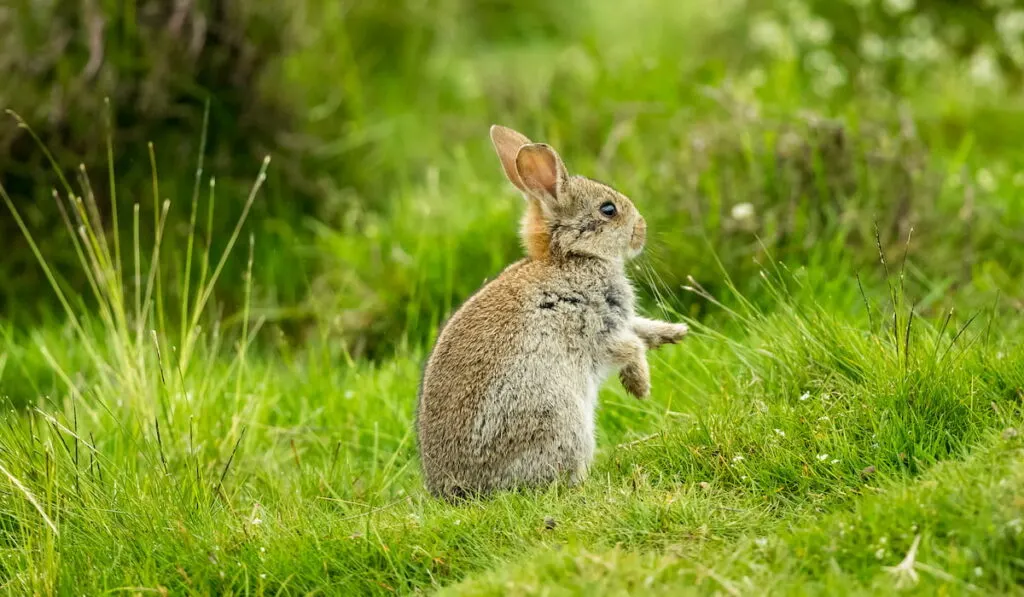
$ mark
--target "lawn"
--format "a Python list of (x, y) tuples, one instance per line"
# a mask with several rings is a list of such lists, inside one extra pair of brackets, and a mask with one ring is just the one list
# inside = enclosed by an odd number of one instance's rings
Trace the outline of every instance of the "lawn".
[[(347, 134), (304, 165), (329, 180), (336, 154), (361, 171), (350, 185), (327, 183), (325, 205), (314, 215), (287, 212), (294, 191), (281, 176), (276, 155), (234, 160), (249, 182), (221, 185), (198, 147), (190, 166), (168, 171), (156, 146), (126, 173), (113, 166), (78, 177), (50, 171), (64, 230), (42, 230), (23, 200), (0, 183), (1, 209), (46, 294), (17, 294), (0, 318), (0, 587), (12, 594), (402, 594), (501, 595), (1024, 594), (1024, 159), (1018, 148), (1023, 125), (1024, 12), (996, 1), (974, 11), (942, 2), (724, 2), (713, 12), (696, 3), (638, 2), (631, 12), (604, 1), (518, 15), (514, 32), (492, 22), (458, 27), (465, 3), (451, 2), (424, 17), (435, 34), (421, 56), (408, 44), (390, 72), (375, 77), (353, 68), (329, 83), (323, 75), (352, 50), (317, 21), (336, 17), (336, 5), (309, 0), (296, 18), (309, 34), (304, 47), (280, 57), (274, 71), (307, 109), (297, 126)], [(632, 198), (650, 226), (646, 253), (628, 267), (645, 314), (690, 324), (687, 340), (649, 354), (653, 387), (649, 400), (634, 400), (612, 379), (600, 392), (597, 459), (586, 484), (500, 494), (453, 504), (430, 497), (422, 486), (413, 421), (420, 373), (438, 329), (462, 300), (521, 254), (516, 235), (522, 202), (505, 179), (486, 135), (495, 121), (557, 146), (571, 170), (609, 182)], [(345, 116), (324, 115), (333, 93), (354, 103)], [(95, 150), (117, 156), (118, 137), (95, 135)], [(202, 141), (218, 126), (216, 110), (191, 136)], [(117, 190), (118, 200), (91, 184), (102, 177)]]

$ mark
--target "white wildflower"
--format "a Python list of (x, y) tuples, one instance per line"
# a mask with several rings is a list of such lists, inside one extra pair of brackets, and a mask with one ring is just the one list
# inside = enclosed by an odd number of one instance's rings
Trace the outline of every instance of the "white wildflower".
[(822, 454), (818, 454), (817, 457), (818, 460), (823, 462), (829, 458), (829, 456), (826, 452)]
[(747, 202), (739, 203), (733, 206), (731, 210), (731, 216), (734, 220), (741, 221), (751, 220), (755, 215), (755, 208), (751, 203)]

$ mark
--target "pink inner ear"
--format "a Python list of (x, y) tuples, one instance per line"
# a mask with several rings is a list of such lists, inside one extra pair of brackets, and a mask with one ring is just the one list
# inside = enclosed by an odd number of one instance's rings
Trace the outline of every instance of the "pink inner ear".
[(516, 164), (519, 176), (528, 189), (545, 192), (552, 197), (556, 197), (558, 179), (559, 177), (558, 158), (550, 148), (540, 145), (529, 145), (521, 148), (516, 158)]
[(516, 157), (520, 148), (531, 143), (527, 137), (509, 128), (498, 125), (491, 125), (490, 134), (492, 142), (507, 177), (519, 190), (527, 191), (516, 169)]

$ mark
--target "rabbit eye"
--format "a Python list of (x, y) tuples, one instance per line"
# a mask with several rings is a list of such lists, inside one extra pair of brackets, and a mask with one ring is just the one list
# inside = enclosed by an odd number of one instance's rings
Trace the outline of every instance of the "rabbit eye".
[(610, 218), (616, 215), (617, 209), (613, 202), (605, 202), (599, 207), (599, 211), (605, 216)]

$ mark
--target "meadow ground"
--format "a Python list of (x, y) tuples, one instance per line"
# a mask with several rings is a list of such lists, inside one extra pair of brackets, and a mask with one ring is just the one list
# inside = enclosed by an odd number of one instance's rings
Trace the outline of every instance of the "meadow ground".
[[(276, 162), (256, 163), (252, 190), (230, 205), (237, 222), (214, 238), (212, 213), (224, 218), (223, 195), (199, 163), (194, 191), (164, 201), (168, 172), (153, 173), (134, 210), (103, 210), (87, 181), (56, 182), (84, 286), (76, 292), (33, 240), (38, 234), (5, 190), (0, 195), (53, 288), (59, 313), (30, 327), (0, 320), (0, 393), (7, 402), (0, 428), (0, 585), (10, 594), (376, 594), (424, 592), (459, 595), (664, 594), (1020, 594), (1024, 576), (1024, 347), (1019, 340), (1024, 299), (1024, 160), (1017, 148), (1021, 126), (1018, 71), (978, 51), (960, 56), (935, 17), (894, 2), (848, 4), (868, 33), (883, 11), (887, 34), (842, 40), (844, 15), (816, 16), (825, 4), (789, 3), (777, 11), (755, 2), (725, 2), (717, 15), (641, 1), (628, 20), (605, 3), (551, 41), (444, 41), (421, 63), (440, 91), (417, 91), (415, 108), (400, 100), (401, 79), (365, 107), (359, 129), (387, 137), (369, 158), (391, 183), (379, 206), (261, 237), (249, 209), (260, 201), (287, 201), (287, 190), (263, 188)], [(450, 504), (431, 499), (422, 488), (412, 423), (419, 373), (437, 328), (460, 301), (517, 256), (518, 199), (504, 180), (485, 135), (495, 119), (558, 146), (571, 169), (609, 181), (634, 198), (653, 230), (647, 251), (630, 269), (647, 313), (691, 324), (688, 340), (650, 354), (653, 396), (637, 402), (611, 380), (601, 392), (597, 461), (587, 483)], [(275, 301), (274, 284), (300, 255), (313, 256), (317, 273), (300, 305)], [(352, 78), (338, 82), (348, 93), (368, 93)], [(306, 77), (301, 53), (286, 72)], [(309, 51), (331, 51), (331, 40), (316, 38)], [(171, 188), (192, 190), (185, 174)]]

